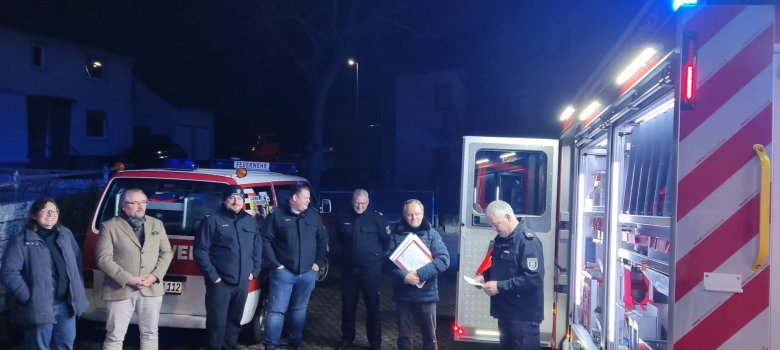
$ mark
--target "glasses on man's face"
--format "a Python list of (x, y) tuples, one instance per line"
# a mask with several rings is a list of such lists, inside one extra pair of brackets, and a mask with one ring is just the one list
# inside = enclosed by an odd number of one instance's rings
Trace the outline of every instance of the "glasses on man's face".
[(57, 209), (41, 209), (39, 212), (44, 215), (57, 215), (59, 214), (59, 210)]
[(145, 200), (143, 201), (125, 201), (125, 204), (137, 206), (142, 205), (147, 205), (148, 203), (149, 202)]

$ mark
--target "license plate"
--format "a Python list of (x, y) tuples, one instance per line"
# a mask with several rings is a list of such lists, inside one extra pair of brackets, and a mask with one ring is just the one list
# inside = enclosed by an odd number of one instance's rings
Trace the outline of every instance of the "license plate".
[(179, 282), (163, 281), (165, 290), (166, 295), (167, 294), (182, 294), (183, 286), (183, 282)]

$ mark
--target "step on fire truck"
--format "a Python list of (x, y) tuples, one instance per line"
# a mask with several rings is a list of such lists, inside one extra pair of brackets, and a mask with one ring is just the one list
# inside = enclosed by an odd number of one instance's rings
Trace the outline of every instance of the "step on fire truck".
[[(779, 176), (770, 172), (770, 164), (780, 156), (772, 150), (773, 135), (778, 133), (780, 89), (780, 5), (723, 5), (726, 1), (681, 5), (679, 1), (649, 1), (561, 117), (564, 131), (560, 140), (465, 137), (460, 215), (462, 219), (459, 275), (472, 276), (485, 255), (490, 240), (495, 236), (485, 218), (484, 207), (495, 198), (508, 201), (543, 241), (545, 258), (545, 320), (541, 325), (543, 346), (571, 349), (780, 349), (776, 325), (780, 323), (780, 311), (779, 271), (769, 268), (780, 255), (780, 240), (770, 240), (770, 232), (779, 232), (776, 205), (770, 213), (770, 199), (780, 196), (780, 189), (769, 184)], [(456, 340), (498, 341), (497, 323), (488, 316), (489, 298), (466, 283), (459, 283), (455, 332)]]
[[(81, 318), (104, 323), (107, 314), (101, 288), (105, 275), (96, 267), (95, 246), (99, 232), (100, 223), (119, 214), (120, 207), (118, 200), (122, 191), (129, 188), (139, 188), (145, 192), (149, 200), (146, 214), (162, 221), (170, 240), (173, 251), (173, 259), (163, 281), (166, 294), (161, 307), (159, 325), (163, 327), (204, 329), (206, 325), (205, 286), (202, 274), (194, 259), (193, 245), (195, 233), (205, 215), (215, 211), (222, 205), (222, 194), (227, 185), (241, 185), (245, 194), (245, 211), (260, 221), (276, 207), (285, 205), (295, 185), (309, 183), (306, 179), (291, 174), (297, 172), (294, 164), (241, 161), (216, 161), (211, 169), (199, 168), (190, 160), (167, 159), (164, 168), (118, 171), (106, 185), (87, 231), (83, 248), (84, 258), (84, 281), (90, 303), (90, 307)], [(248, 295), (241, 322), (248, 338), (254, 342), (262, 341), (266, 308), (267, 286), (265, 270), (260, 277), (250, 282)], [(327, 259), (317, 278), (318, 283), (327, 276), (328, 266)], [(319, 211), (323, 213), (330, 212), (330, 200), (323, 199)], [(137, 321), (135, 314), (131, 321), (134, 325)], [(317, 203), (312, 190), (312, 203)]]

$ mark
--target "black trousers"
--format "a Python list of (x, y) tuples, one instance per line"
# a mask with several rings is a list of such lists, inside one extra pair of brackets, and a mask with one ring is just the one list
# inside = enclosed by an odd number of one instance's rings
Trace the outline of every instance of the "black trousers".
[(206, 289), (205, 304), (207, 313), (206, 326), (206, 330), (209, 348), (212, 350), (231, 349), (236, 349), (240, 330), (240, 324), (247, 296), (248, 282), (244, 282), (237, 285), (229, 284), (223, 281), (219, 283), (206, 283)]
[(355, 338), (356, 320), (356, 310), (360, 294), (362, 294), (366, 310), (366, 327), (367, 337), (372, 348), (379, 348), (381, 341), (381, 326), (380, 303), (379, 289), (380, 285), (381, 273), (371, 274), (352, 274), (349, 268), (344, 268), (342, 275), (341, 295), (342, 303), (342, 319), (341, 323), (342, 337), (342, 341), (353, 342)]
[(506, 319), (498, 318), (498, 326), (500, 334), (500, 348), (503, 350), (536, 350), (540, 349), (540, 322), (534, 322)]
[(413, 350), (413, 328), (416, 320), (419, 322), (422, 336), (422, 346), (424, 350), (434, 350), (438, 349), (436, 333), (436, 302), (396, 302), (398, 318), (398, 330), (399, 334), (397, 344), (399, 350)]

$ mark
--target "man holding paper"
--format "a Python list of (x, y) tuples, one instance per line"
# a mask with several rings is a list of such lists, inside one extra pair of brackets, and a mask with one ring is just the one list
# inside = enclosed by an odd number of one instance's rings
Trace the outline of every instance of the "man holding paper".
[(543, 293), (544, 261), (541, 241), (516, 218), (512, 208), (507, 202), (497, 200), (490, 203), (486, 209), (487, 221), (498, 234), (494, 239), (490, 257), (483, 275), (477, 275), (475, 281), (484, 285), (478, 286), (491, 298), (490, 315), (498, 319), (501, 349), (540, 349), (540, 324), (543, 319)]
[(438, 349), (436, 334), (436, 305), (439, 299), (438, 292), (437, 275), (448, 268), (450, 260), (447, 250), (440, 235), (424, 217), (424, 206), (419, 200), (411, 199), (405, 202), (403, 208), (403, 220), (398, 223), (393, 231), (389, 244), (390, 259), (394, 281), (394, 299), (397, 306), (398, 328), (399, 335), (397, 343), (399, 350), (412, 349), (413, 329), (415, 318), (420, 322), (424, 349)]

